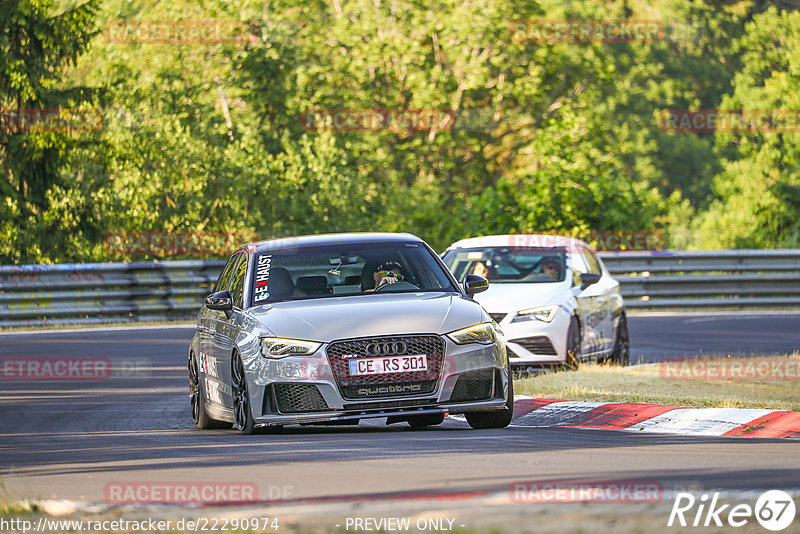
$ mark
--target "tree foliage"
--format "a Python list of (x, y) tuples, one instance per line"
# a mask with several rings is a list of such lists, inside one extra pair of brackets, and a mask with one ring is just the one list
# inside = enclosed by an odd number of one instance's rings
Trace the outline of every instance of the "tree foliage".
[(20, 114), (27, 115), (32, 111), (56, 108), (76, 108), (92, 100), (94, 89), (79, 85), (61, 84), (61, 76), (88, 49), (95, 34), (93, 28), (97, 2), (93, 0), (79, 6), (59, 12), (49, 0), (5, 0), (0, 3), (0, 106), (3, 111), (3, 124), (0, 128), (0, 196), (0, 257), (5, 262), (58, 258), (57, 245), (70, 240), (68, 234), (84, 215), (83, 197), (76, 182), (62, 175), (67, 153), (87, 141), (64, 132), (36, 131), (14, 131), (18, 126), (11, 126), (10, 121), (20, 122)]
[[(1, 262), (81, 261), (119, 259), (102, 245), (108, 232), (254, 232), (261, 237), (339, 231), (406, 231), (416, 233), (439, 249), (462, 237), (493, 233), (598, 230), (667, 230), (678, 247), (798, 246), (797, 133), (665, 133), (658, 121), (664, 110), (765, 107), (798, 109), (798, 14), (792, 1), (769, 7), (758, 1), (690, 0), (540, 2), (311, 0), (173, 2), (98, 0), (61, 8), (52, 0), (0, 2), (0, 100), (5, 109), (93, 107), (103, 114), (103, 128), (95, 132), (0, 132)], [(218, 20), (251, 21), (259, 28), (258, 36), (237, 43), (114, 43), (103, 30), (110, 21)], [(514, 38), (514, 24), (522, 20), (657, 20), (663, 25), (663, 37), (651, 42), (549, 42)], [(304, 121), (309, 111), (322, 110), (436, 110), (456, 120), (428, 128), (313, 129)]]
[(786, 111), (775, 115), (793, 122), (784, 128), (748, 130), (717, 134), (717, 141), (721, 152), (727, 154), (721, 161), (723, 171), (715, 177), (714, 188), (717, 198), (709, 209), (698, 221), (701, 246), (740, 248), (784, 247), (789, 248), (800, 246), (800, 101), (800, 11), (778, 11), (774, 6), (754, 16), (738, 44), (742, 51), (743, 66), (733, 79), (733, 92), (723, 98), (722, 108), (730, 110)]

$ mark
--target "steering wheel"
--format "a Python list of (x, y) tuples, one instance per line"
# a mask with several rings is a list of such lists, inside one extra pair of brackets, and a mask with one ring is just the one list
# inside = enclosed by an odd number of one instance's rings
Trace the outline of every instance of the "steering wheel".
[(374, 294), (375, 293), (383, 291), (385, 287), (392, 286), (396, 289), (419, 289), (419, 287), (405, 281), (399, 281), (393, 284), (388, 283), (384, 283), (374, 290)]

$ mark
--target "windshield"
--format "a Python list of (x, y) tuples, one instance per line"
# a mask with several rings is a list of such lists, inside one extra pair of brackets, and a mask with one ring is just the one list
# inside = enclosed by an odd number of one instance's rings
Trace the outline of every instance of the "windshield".
[(458, 280), (462, 282), (467, 274), (476, 274), (488, 279), (491, 283), (545, 283), (560, 282), (565, 279), (566, 253), (563, 248), (492, 247), (480, 248), (460, 249), (448, 251), (442, 258)]
[(281, 301), (381, 293), (397, 293), (427, 291), (457, 291), (445, 271), (426, 247), (418, 242), (408, 243), (364, 243), (316, 246), (270, 251), (261, 251), (255, 255), (252, 282), (252, 304), (257, 305)]

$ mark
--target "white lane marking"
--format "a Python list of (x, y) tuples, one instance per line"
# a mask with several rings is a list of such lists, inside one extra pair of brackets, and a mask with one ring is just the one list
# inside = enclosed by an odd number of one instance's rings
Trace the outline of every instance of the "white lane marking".
[(154, 330), (180, 328), (196, 328), (197, 324), (186, 324), (180, 323), (169, 325), (137, 325), (110, 327), (92, 327), (63, 329), (33, 330), (0, 331), (0, 336), (32, 335), (67, 333), (105, 332), (152, 329)]
[(723, 320), (742, 319), (749, 320), (762, 318), (764, 317), (754, 314), (747, 314), (749, 315), (726, 316), (699, 317), (693, 318), (687, 318), (683, 323), (692, 323), (711, 322)]
[(678, 311), (674, 312), (658, 311), (636, 311), (632, 309), (627, 309), (626, 314), (631, 317), (706, 317), (721, 317), (719, 318), (730, 317), (747, 316), (762, 317), (772, 315), (800, 315), (797, 311), (785, 310), (768, 310), (760, 311), (756, 310), (742, 311)]
[(674, 410), (641, 422), (625, 429), (627, 432), (639, 431), (659, 433), (719, 436), (744, 424), (776, 411), (765, 409), (748, 409), (726, 408), (721, 409), (707, 408), (686, 408)]
[(637, 368), (648, 367), (657, 366), (661, 364), (661, 362), (653, 362), (649, 363), (645, 363), (632, 365), (627, 366), (627, 368), (634, 369), (632, 368)]

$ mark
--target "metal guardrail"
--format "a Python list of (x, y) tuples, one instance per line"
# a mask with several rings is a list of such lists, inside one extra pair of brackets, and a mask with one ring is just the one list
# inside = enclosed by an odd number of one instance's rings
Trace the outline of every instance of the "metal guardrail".
[[(210, 290), (225, 262), (220, 261), (173, 261), (157, 262), (0, 266), (0, 328), (49, 325), (155, 321), (191, 319), (199, 308), (202, 299)], [(628, 309), (800, 309), (800, 250), (734, 250), (689, 252), (677, 251), (600, 253), (609, 270), (619, 281)]]
[(627, 307), (639, 309), (691, 309), (695, 308), (718, 309), (800, 309), (800, 250), (774, 250), (673, 251), (600, 253), (609, 270), (620, 283)]
[(185, 320), (194, 316), (201, 305), (202, 298), (209, 292), (226, 262), (220, 261), (176, 261), (154, 262), (0, 266), (0, 328), (9, 327), (126, 322)]

